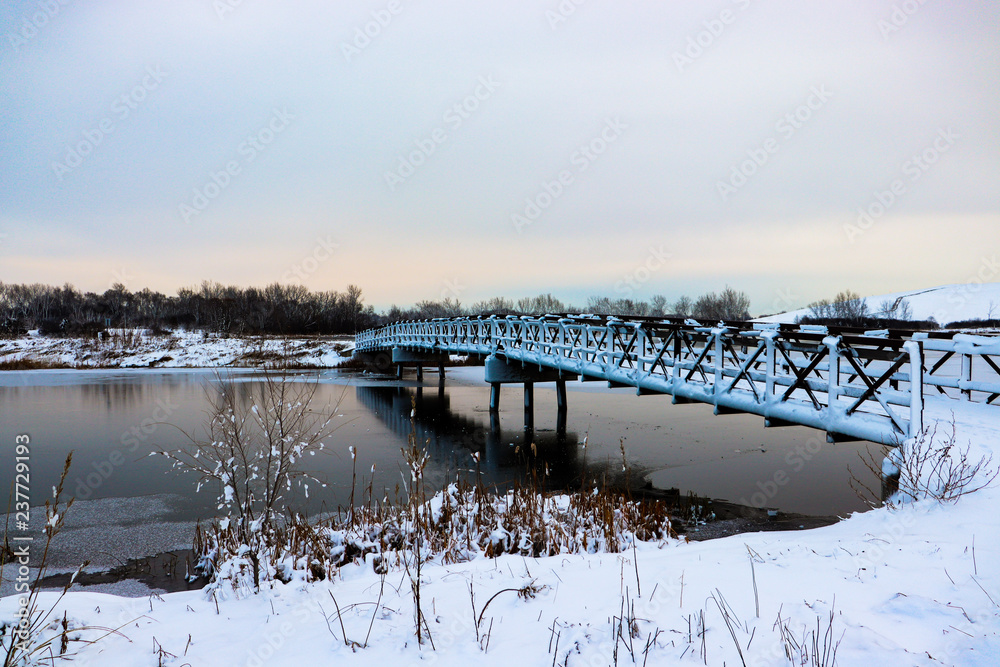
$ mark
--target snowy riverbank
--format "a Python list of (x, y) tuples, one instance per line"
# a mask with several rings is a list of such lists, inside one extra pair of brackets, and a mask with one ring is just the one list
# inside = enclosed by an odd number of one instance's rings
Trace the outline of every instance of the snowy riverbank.
[[(758, 665), (792, 665), (785, 655), (839, 643), (835, 664), (994, 665), (1000, 662), (1000, 518), (1000, 489), (995, 485), (946, 506), (931, 500), (858, 514), (830, 527), (798, 532), (745, 534), (699, 543), (670, 540), (621, 554), (572, 555), (534, 559), (511, 556), (453, 564), (430, 564), (423, 569), (421, 596), (434, 646), (418, 646), (413, 633), (413, 596), (407, 574), (393, 570), (382, 580), (369, 564), (344, 566), (333, 582), (277, 584), (258, 595), (210, 594), (200, 590), (132, 600), (84, 590), (72, 591), (56, 609), (60, 619), (65, 610), (72, 624), (122, 629), (91, 646), (71, 643), (77, 665), (142, 664), (161, 664), (224, 665), (367, 664), (436, 664), (604, 665), (617, 664), (737, 664)], [(971, 443), (972, 456), (1000, 450), (1000, 408), (933, 398), (928, 401), (929, 418), (949, 423), (955, 411), (959, 444)], [(18, 600), (11, 596), (0, 602), (0, 616), (11, 617)], [(84, 630), (78, 636), (91, 639), (104, 632)]]
[(235, 336), (179, 330), (155, 336), (142, 329), (122, 329), (111, 331), (101, 338), (63, 338), (38, 335), (36, 331), (18, 338), (0, 340), (0, 364), (34, 363), (42, 367), (109, 368), (157, 367), (162, 368), (198, 368), (232, 366), (245, 367), (273, 366), (307, 368), (315, 367), (324, 368), (338, 365), (350, 357), (354, 341), (352, 336), (292, 337), (260, 336)]

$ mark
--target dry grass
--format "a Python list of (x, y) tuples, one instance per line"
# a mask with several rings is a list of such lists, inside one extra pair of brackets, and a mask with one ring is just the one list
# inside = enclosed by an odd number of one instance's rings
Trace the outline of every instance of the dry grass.
[[(25, 549), (22, 555), (7, 547), (0, 558), (0, 578), (8, 564), (18, 573), (15, 589), (20, 597), (20, 604), (12, 622), (6, 618), (0, 625), (0, 655), (3, 659), (3, 667), (12, 667), (24, 665), (53, 665), (57, 662), (71, 661), (76, 652), (70, 650), (71, 644), (94, 644), (117, 630), (83, 625), (70, 618), (64, 610), (61, 620), (56, 609), (79, 574), (88, 563), (84, 562), (71, 576), (54, 600), (43, 601), (40, 597), (42, 581), (48, 566), (52, 542), (63, 528), (66, 514), (73, 504), (73, 498), (63, 502), (63, 489), (72, 461), (72, 451), (67, 457), (57, 486), (53, 488), (53, 499), (45, 501), (44, 512), (46, 519), (42, 555), (36, 564), (37, 572), (32, 580), (29, 574), (22, 577), (21, 570), (27, 571), (27, 550), (21, 542), (17, 550)], [(28, 446), (19, 444), (15, 447), (16, 453), (27, 452)]]
[[(651, 541), (676, 537), (666, 503), (659, 500), (634, 500), (621, 491), (595, 489), (591, 491), (548, 495), (532, 487), (519, 486), (501, 495), (490, 495), (484, 487), (456, 481), (429, 499), (413, 497), (403, 501), (374, 501), (321, 522), (311, 522), (296, 514), (261, 536), (266, 552), (259, 561), (270, 561), (272, 576), (285, 582), (293, 579), (297, 570), (305, 580), (322, 580), (332, 575), (337, 568), (352, 563), (370, 563), (376, 573), (414, 565), (418, 551), (421, 561), (460, 562), (479, 557), (496, 557), (506, 553), (534, 557), (574, 553), (620, 552), (632, 548), (636, 540)], [(197, 530), (195, 551), (202, 556), (203, 572), (211, 578), (227, 560), (238, 558), (243, 544), (234, 524), (214, 524)], [(247, 561), (245, 574), (249, 575), (253, 564)], [(233, 574), (231, 567), (222, 577)]]
[(0, 371), (15, 371), (76, 368), (76, 366), (72, 366), (63, 362), (40, 360), (28, 357), (19, 357), (0, 361)]
[(367, 363), (359, 357), (353, 356), (339, 363), (336, 368), (340, 369), (359, 370), (361, 371), (372, 370), (373, 366)]

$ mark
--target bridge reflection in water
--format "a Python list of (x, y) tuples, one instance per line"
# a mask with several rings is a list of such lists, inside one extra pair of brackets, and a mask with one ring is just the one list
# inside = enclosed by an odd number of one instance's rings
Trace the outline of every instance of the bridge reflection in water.
[(501, 429), (498, 413), (484, 414), (482, 419), (457, 413), (451, 409), (451, 399), (442, 386), (432, 387), (356, 386), (357, 401), (366, 407), (400, 439), (401, 446), (405, 445), (411, 433), (415, 435), (417, 443), (429, 452), (436, 468), (455, 471), (475, 471), (474, 452), (479, 454), (479, 468), (485, 482), (502, 487), (517, 480), (523, 481), (532, 470), (536, 470), (540, 482), (546, 472), (544, 484), (549, 489), (569, 488), (579, 484), (584, 474), (589, 480), (608, 477), (612, 467), (601, 461), (588, 462), (580, 456), (579, 437), (576, 432), (567, 432), (564, 419), (556, 430)]

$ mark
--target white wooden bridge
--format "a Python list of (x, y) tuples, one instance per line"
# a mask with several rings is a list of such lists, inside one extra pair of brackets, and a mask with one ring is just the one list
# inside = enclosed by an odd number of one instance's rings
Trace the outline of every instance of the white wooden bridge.
[[(925, 389), (946, 393), (949, 387), (967, 400), (982, 395), (988, 404), (1000, 397), (1000, 340), (969, 336), (946, 337), (885, 331), (873, 332), (810, 326), (726, 322), (710, 325), (692, 320), (558, 315), (538, 317), (521, 316), (440, 319), (398, 323), (356, 334), (356, 353), (381, 362), (418, 366), (418, 378), (424, 365), (442, 365), (450, 354), (485, 357), (486, 379), (493, 386), (490, 410), (498, 410), (501, 383), (524, 383), (527, 428), (529, 424), (533, 383), (555, 381), (561, 417), (566, 409), (565, 381), (607, 381), (611, 387), (634, 387), (637, 394), (670, 394), (675, 402), (699, 402), (713, 405), (717, 414), (740, 412), (764, 416), (766, 426), (801, 425), (826, 431), (828, 439), (860, 439), (895, 446), (922, 430)], [(985, 359), (985, 379), (973, 379), (973, 359)], [(960, 362), (959, 375), (944, 377), (941, 369)], [(924, 351), (931, 351), (936, 363), (928, 370)]]

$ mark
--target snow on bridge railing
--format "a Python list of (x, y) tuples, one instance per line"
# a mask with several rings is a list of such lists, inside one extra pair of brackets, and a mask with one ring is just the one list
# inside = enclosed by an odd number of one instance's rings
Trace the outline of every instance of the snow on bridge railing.
[[(1000, 336), (987, 336), (963, 334), (948, 334), (948, 338), (939, 334), (917, 333), (913, 339), (920, 340), (926, 352), (928, 368), (925, 373), (925, 385), (935, 388), (939, 394), (967, 401), (980, 400), (990, 404), (1000, 397)], [(948, 388), (957, 390), (957, 396), (953, 396), (947, 392)]]
[(634, 388), (640, 393), (667, 393), (677, 402), (696, 401), (713, 404), (717, 412), (746, 412), (765, 416), (769, 425), (798, 424), (824, 430), (831, 434), (855, 437), (895, 445), (922, 429), (923, 354), (920, 342), (885, 336), (859, 336), (818, 327), (794, 327), (741, 322), (708, 325), (695, 320), (552, 315), (441, 319), (401, 322), (360, 333), (356, 338), (357, 351), (370, 352), (398, 347), (456, 354), (499, 355), (513, 361)]

